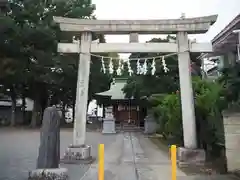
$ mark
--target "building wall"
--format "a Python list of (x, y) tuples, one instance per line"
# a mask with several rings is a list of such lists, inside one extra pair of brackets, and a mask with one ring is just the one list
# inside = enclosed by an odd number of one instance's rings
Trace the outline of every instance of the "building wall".
[[(0, 126), (3, 125), (9, 125), (10, 123), (12, 113), (11, 108), (12, 107), (0, 106)], [(23, 124), (23, 115), (20, 108), (18, 107), (16, 110), (15, 114), (16, 120), (16, 124)]]
[(235, 64), (237, 60), (237, 56), (236, 52), (232, 52), (230, 51), (226, 53), (223, 55), (223, 61), (222, 59), (224, 67), (234, 66), (234, 64)]
[(226, 114), (225, 112), (224, 117), (225, 144), (226, 151), (227, 165), (228, 171), (235, 171), (240, 169), (240, 160), (239, 156), (240, 148), (240, 113), (230, 113)]
[(230, 52), (230, 51), (226, 53), (221, 55), (221, 56), (214, 57), (210, 57), (215, 60), (216, 60), (217, 65), (217, 69), (213, 71), (206, 72), (207, 76), (207, 79), (211, 80), (215, 80), (217, 78), (221, 75), (221, 70), (224, 68), (231, 67), (229, 66), (234, 66), (237, 60), (237, 56), (236, 52)]

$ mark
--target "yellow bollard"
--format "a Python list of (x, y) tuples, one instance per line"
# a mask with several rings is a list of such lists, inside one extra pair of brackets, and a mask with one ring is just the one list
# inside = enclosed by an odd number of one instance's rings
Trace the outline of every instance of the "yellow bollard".
[(99, 144), (98, 155), (98, 180), (104, 180), (104, 144)]
[(176, 175), (177, 171), (176, 173), (177, 167), (177, 156), (176, 158), (177, 154), (177, 150), (176, 145), (171, 145), (171, 165), (172, 163), (171, 167), (172, 171), (171, 170), (172, 174), (172, 180), (176, 180)]

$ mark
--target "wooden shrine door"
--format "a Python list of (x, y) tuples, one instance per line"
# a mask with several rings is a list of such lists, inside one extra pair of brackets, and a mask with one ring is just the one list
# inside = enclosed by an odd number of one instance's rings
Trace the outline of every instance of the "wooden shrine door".
[(117, 112), (117, 118), (120, 123), (125, 126), (139, 126), (139, 108), (138, 106), (124, 105), (118, 105)]

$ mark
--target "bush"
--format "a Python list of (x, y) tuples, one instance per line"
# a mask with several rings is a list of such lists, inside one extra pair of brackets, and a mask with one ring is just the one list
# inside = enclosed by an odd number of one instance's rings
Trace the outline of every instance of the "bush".
[(235, 110), (239, 111), (240, 107), (240, 90), (239, 92), (240, 86), (240, 62), (235, 62), (237, 63), (233, 66), (230, 66), (222, 70), (222, 75), (218, 80), (218, 82), (222, 83), (224, 86), (224, 95), (227, 101), (228, 109)]
[[(225, 101), (221, 97), (223, 90), (222, 85), (217, 83), (209, 82), (197, 78), (193, 80), (194, 98), (196, 118), (198, 137), (199, 147), (207, 149), (207, 147), (210, 148), (214, 146), (214, 144), (221, 143), (223, 142), (224, 138), (222, 131), (223, 130), (221, 112), (224, 107)], [(165, 138), (169, 140), (174, 141), (174, 143), (182, 145), (183, 143), (182, 122), (181, 107), (180, 94), (177, 90), (177, 92), (163, 96), (155, 96), (154, 98), (150, 98), (150, 104), (152, 104), (152, 111), (156, 120), (159, 125), (158, 132), (162, 134)]]
[(208, 150), (213, 149), (213, 147), (217, 144), (223, 144), (225, 143), (224, 139), (223, 128), (223, 120), (221, 112), (226, 106), (226, 102), (224, 98), (222, 96), (224, 92), (224, 89), (222, 85), (218, 83), (210, 82), (199, 79), (194, 79), (193, 84), (194, 91), (195, 97), (195, 109), (197, 129), (198, 135), (198, 139), (199, 147)]
[[(178, 94), (169, 94), (162, 97), (159, 96), (159, 103), (155, 106), (152, 107), (152, 111), (156, 120), (159, 125), (158, 129), (158, 133), (160, 133), (168, 140), (173, 141), (178, 144), (182, 144), (182, 130), (181, 113), (180, 98)], [(151, 97), (149, 101), (153, 100)], [(156, 99), (155, 102), (157, 102)]]

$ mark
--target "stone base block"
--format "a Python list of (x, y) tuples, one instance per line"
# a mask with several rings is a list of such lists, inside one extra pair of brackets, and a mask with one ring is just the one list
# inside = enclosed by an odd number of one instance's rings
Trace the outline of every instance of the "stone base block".
[(236, 170), (229, 173), (231, 173), (239, 178), (240, 178), (240, 169), (238, 170)]
[(181, 167), (185, 167), (190, 165), (201, 166), (205, 164), (206, 159), (206, 155), (204, 150), (202, 149), (189, 149), (181, 147), (179, 147), (178, 150), (177, 155), (178, 161), (178, 165)]
[(144, 131), (145, 134), (155, 134), (156, 133), (156, 129), (157, 125), (155, 121), (153, 121), (145, 120)]
[(106, 131), (102, 130), (102, 134), (116, 134), (118, 132), (114, 131)]
[(87, 145), (82, 145), (78, 146), (70, 145), (65, 152), (63, 157), (60, 161), (60, 163), (69, 164), (89, 164), (93, 162), (94, 162), (95, 158), (94, 159), (91, 155), (91, 147)]
[(157, 124), (154, 118), (151, 114), (148, 114), (144, 120), (144, 133), (147, 134), (155, 134), (157, 129), (156, 130)]
[(37, 169), (30, 172), (29, 171), (29, 175), (28, 180), (67, 180), (69, 179), (68, 172), (66, 168), (58, 168), (54, 169)]
[(115, 122), (114, 118), (110, 119), (105, 119), (107, 118), (103, 119), (103, 128), (102, 133), (105, 134), (115, 134), (116, 133), (115, 128)]

